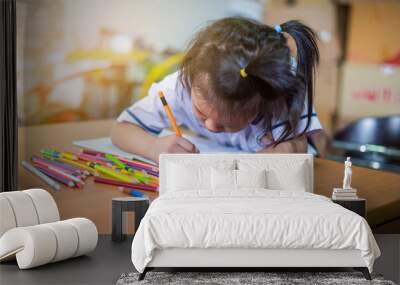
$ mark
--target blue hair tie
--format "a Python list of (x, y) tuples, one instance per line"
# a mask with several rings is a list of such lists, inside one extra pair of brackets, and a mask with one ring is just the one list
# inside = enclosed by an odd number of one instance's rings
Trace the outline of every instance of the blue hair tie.
[(282, 31), (282, 29), (280, 25), (276, 25), (274, 28), (277, 33), (281, 33)]

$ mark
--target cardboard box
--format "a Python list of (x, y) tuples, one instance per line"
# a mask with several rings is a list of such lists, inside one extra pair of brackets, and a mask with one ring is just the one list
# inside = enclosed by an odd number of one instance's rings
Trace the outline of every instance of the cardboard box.
[(265, 6), (265, 23), (272, 26), (283, 23), (290, 20), (299, 20), (316, 31), (319, 37), (320, 63), (316, 73), (315, 84), (314, 105), (320, 121), (325, 130), (329, 135), (333, 132), (332, 119), (337, 108), (338, 80), (338, 60), (341, 55), (337, 32), (337, 8), (333, 2), (329, 0), (296, 0), (292, 1), (278, 0), (268, 0)]
[(353, 1), (351, 5), (348, 32), (346, 57), (347, 61), (362, 63), (373, 63), (378, 64), (390, 62), (400, 64), (400, 32), (396, 30), (400, 27), (400, 1)]
[(333, 118), (337, 108), (338, 88), (338, 66), (335, 60), (334, 62), (325, 62), (321, 63), (317, 70), (316, 76), (314, 106), (317, 113), (320, 121), (326, 132), (331, 136), (333, 129)]
[(400, 115), (400, 67), (392, 65), (359, 64), (347, 62), (341, 66), (341, 75), (340, 98), (338, 108), (338, 113), (341, 120), (347, 121), (369, 116), (377, 116)]
[(335, 113), (337, 108), (338, 86), (338, 66), (335, 60), (331, 62), (327, 62), (321, 63), (317, 69), (315, 81), (314, 106), (317, 113), (320, 121), (327, 133), (331, 135), (333, 128), (332, 123), (332, 119)]
[(333, 134), (334, 129), (333, 120), (334, 115), (331, 113), (317, 111), (319, 120), (323, 129), (327, 135), (331, 137)]
[(265, 10), (265, 23), (272, 26), (283, 23), (290, 20), (299, 20), (316, 31), (319, 37), (319, 46), (321, 58), (321, 62), (328, 61), (337, 60), (341, 55), (337, 33), (337, 12), (336, 7), (330, 0), (295, 0), (291, 1), (279, 0), (271, 0), (266, 1)]
[(315, 89), (314, 106), (318, 112), (333, 113), (336, 111), (337, 102), (338, 84), (338, 66), (336, 62), (326, 62), (321, 64), (317, 69), (315, 81)]

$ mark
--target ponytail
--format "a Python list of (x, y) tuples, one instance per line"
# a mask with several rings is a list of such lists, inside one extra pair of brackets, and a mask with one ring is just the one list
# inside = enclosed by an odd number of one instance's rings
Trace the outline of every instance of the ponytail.
[(293, 20), (286, 22), (280, 26), (283, 32), (285, 32), (293, 38), (297, 47), (297, 74), (303, 78), (306, 90), (307, 98), (307, 124), (302, 134), (304, 134), (310, 126), (313, 108), (314, 80), (316, 67), (319, 62), (319, 52), (317, 44), (317, 35), (312, 29), (298, 21)]

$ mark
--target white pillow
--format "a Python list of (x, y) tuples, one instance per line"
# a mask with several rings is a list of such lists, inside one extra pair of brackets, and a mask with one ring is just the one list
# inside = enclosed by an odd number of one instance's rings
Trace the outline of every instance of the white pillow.
[(174, 163), (170, 163), (168, 169), (167, 187), (168, 191), (181, 191), (197, 189), (210, 189), (210, 167), (193, 166), (189, 167), (185, 165), (181, 164)]
[(235, 161), (227, 161), (223, 160), (215, 162), (211, 165), (205, 161), (200, 163), (198, 162), (196, 163), (186, 160), (179, 161), (169, 162), (166, 167), (167, 175), (166, 183), (167, 191), (174, 191), (197, 190), (211, 190), (211, 173), (213, 168), (218, 169), (234, 169), (235, 165)]
[(267, 158), (269, 159), (238, 159), (238, 168), (241, 170), (258, 170), (262, 169), (266, 170), (267, 189), (272, 190), (306, 191), (312, 188), (310, 184), (313, 181), (309, 181), (310, 171), (308, 164), (305, 160), (278, 159)]
[(238, 188), (266, 188), (267, 186), (267, 179), (266, 172), (263, 168), (262, 170), (255, 170), (257, 171), (249, 170), (235, 170), (236, 174), (237, 189)]
[(235, 170), (227, 169), (220, 169), (212, 168), (211, 171), (211, 189), (214, 190), (222, 189), (227, 190), (236, 190), (236, 175)]
[(308, 182), (308, 177), (306, 174), (305, 170), (308, 166), (304, 163), (298, 163), (300, 164), (295, 164), (290, 168), (279, 169), (279, 168), (267, 170), (267, 188), (273, 190), (301, 191), (305, 192), (307, 188)]
[(266, 170), (254, 170), (241, 170), (217, 169), (213, 168), (211, 172), (211, 188), (214, 190), (220, 190), (231, 191), (238, 190), (242, 188), (266, 188)]

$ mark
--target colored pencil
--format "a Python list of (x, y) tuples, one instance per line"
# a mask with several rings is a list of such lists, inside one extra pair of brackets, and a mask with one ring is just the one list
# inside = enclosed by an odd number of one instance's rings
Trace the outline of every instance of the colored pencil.
[(60, 176), (48, 169), (40, 168), (40, 171), (62, 183), (71, 188), (78, 187), (77, 184), (72, 181), (71, 181)]
[[(137, 160), (143, 163), (153, 166), (157, 166), (157, 163), (151, 160), (137, 155), (131, 154), (129, 158), (124, 157), (126, 158), (124, 159)], [(91, 149), (86, 149), (84, 148), (79, 152), (82, 153), (97, 156), (99, 156), (103, 158), (105, 158), (105, 153)], [(116, 157), (118, 156), (119, 160), (121, 157), (118, 155), (113, 155)]]
[(46, 154), (46, 155), (58, 158), (65, 158), (71, 160), (78, 160), (78, 158), (73, 154), (66, 152), (61, 152), (51, 149), (42, 149), (41, 152), (42, 154)]
[(141, 182), (145, 184), (149, 184), (150, 183), (152, 179), (151, 178), (147, 173), (143, 173), (142, 171), (137, 170), (133, 170), (133, 176), (135, 177)]
[(141, 162), (146, 163), (150, 165), (157, 166), (157, 163), (149, 159), (147, 159), (138, 155), (131, 154), (128, 159), (135, 160), (137, 160)]
[(76, 172), (78, 171), (72, 170), (70, 169), (55, 163), (52, 161), (44, 159), (38, 158), (40, 157), (33, 156), (31, 159), (32, 161), (42, 165), (44, 166), (57, 168), (58, 169), (70, 175), (72, 175), (81, 179), (82, 178), (87, 178), (82, 175), (83, 174)]
[(84, 182), (79, 178), (73, 175), (67, 173), (59, 169), (52, 166), (48, 166), (49, 169), (54, 171), (55, 172), (60, 174), (61, 175), (66, 176), (64, 177), (68, 178), (77, 184), (81, 184), (84, 185)]
[(61, 152), (61, 156), (64, 158), (72, 160), (78, 160), (77, 156), (71, 153), (65, 152)]
[(98, 160), (96, 161), (101, 161), (111, 164), (107, 158), (99, 155), (95, 155), (97, 156), (93, 156)]
[(109, 179), (102, 177), (94, 177), (94, 181), (98, 183), (101, 183), (110, 185), (121, 186), (129, 188), (132, 188), (140, 190), (149, 191), (157, 191), (157, 188), (145, 185), (138, 184), (132, 183), (128, 183), (120, 181)]
[(181, 131), (178, 126), (176, 122), (176, 120), (166, 100), (163, 92), (159, 90), (158, 94), (163, 105), (166, 113), (173, 128), (176, 135), (177, 136), (181, 137), (182, 135)]
[(138, 197), (143, 198), (147, 196), (141, 192), (137, 190), (132, 189), (130, 193), (130, 195), (134, 197)]
[(72, 166), (55, 160), (53, 159), (43, 159), (49, 161), (54, 164), (69, 170), (73, 172), (78, 173), (82, 175), (89, 175), (90, 173), (86, 171)]
[(142, 172), (143, 173), (152, 177), (156, 179), (158, 179), (159, 175), (159, 173), (157, 172), (146, 170), (141, 169), (137, 169), (137, 170)]
[(107, 153), (105, 154), (105, 158), (112, 162), (113, 163), (117, 166), (124, 169), (128, 170), (128, 166), (126, 165), (118, 159), (118, 158), (111, 154)]
[(142, 172), (143, 174), (155, 177), (157, 177), (160, 175), (156, 172), (154, 172), (146, 169), (146, 170), (140, 167), (129, 165), (130, 168), (134, 170)]
[(80, 178), (80, 177), (75, 176), (70, 172), (66, 170), (47, 162), (41, 161), (34, 158), (33, 159), (34, 163), (41, 166), (49, 169), (58, 174), (76, 183), (74, 184), (80, 185), (84, 185), (84, 183)]
[(112, 168), (115, 169), (119, 169), (122, 173), (131, 174), (137, 172), (141, 172), (137, 175), (143, 175), (151, 177), (158, 177), (158, 173), (152, 172), (154, 171), (146, 170), (145, 170), (140, 167), (138, 167), (130, 165), (125, 168), (122, 169), (114, 165)]
[(69, 160), (61, 158), (57, 158), (59, 159), (55, 159), (55, 160), (63, 162), (79, 168), (81, 168), (87, 171), (91, 174), (95, 176), (97, 176), (99, 175), (97, 171), (86, 165), (80, 162), (76, 161)]
[(127, 160), (131, 163), (140, 167), (146, 168), (152, 171), (157, 172), (159, 171), (159, 168), (153, 165), (152, 165), (135, 160)]
[(138, 169), (149, 171), (152, 173), (158, 173), (158, 168), (152, 166), (146, 165), (135, 161), (130, 161), (126, 159), (122, 158), (119, 158), (120, 160), (126, 164), (131, 167), (134, 167)]
[(99, 172), (124, 182), (130, 183), (137, 182), (137, 179), (134, 178), (117, 172), (110, 168), (106, 167), (103, 166), (93, 162), (89, 162), (88, 165), (89, 166), (93, 168)]
[(34, 162), (34, 165), (41, 170), (44, 170), (53, 174), (63, 179), (70, 181), (74, 183), (74, 186), (78, 181), (79, 180), (71, 179), (70, 175), (67, 174), (57, 169), (50, 166), (45, 166), (36, 162)]
[(105, 161), (103, 160), (99, 157), (91, 155), (85, 154), (79, 153), (81, 154), (78, 154), (79, 159), (83, 160), (84, 161), (91, 162), (95, 162), (102, 165), (106, 167), (109, 167), (113, 165), (106, 160)]
[(25, 161), (22, 161), (22, 165), (29, 171), (41, 179), (45, 182), (52, 188), (57, 191), (61, 189), (61, 188), (60, 184), (56, 182), (56, 181), (49, 177), (44, 174), (39, 170), (32, 165)]
[(113, 167), (113, 169), (119, 169), (119, 171), (123, 174), (133, 177), (138, 180), (138, 182), (146, 184), (148, 184), (152, 181), (152, 177), (147, 174), (148, 173), (144, 173), (141, 171), (132, 169), (132, 168), (127, 167), (128, 170), (124, 169), (126, 168), (120, 169), (116, 167)]
[(35, 165), (36, 168), (40, 169), (40, 171), (54, 179), (70, 187), (74, 187), (75, 185), (76, 184), (72, 181), (53, 171), (49, 169), (39, 165)]
[[(88, 166), (88, 169), (84, 169), (84, 167), (82, 167), (82, 164), (78, 162), (74, 161), (69, 161), (65, 159), (61, 158), (56, 158), (45, 155), (44, 156), (45, 158), (53, 162), (65, 165), (77, 170), (78, 171), (83, 174), (87, 176), (87, 175), (91, 175), (91, 170)], [(84, 166), (86, 167), (86, 165), (83, 165)]]
[(119, 189), (120, 191), (130, 195), (134, 197), (147, 198), (147, 196), (143, 193), (137, 190), (125, 187), (118, 187), (118, 191)]

